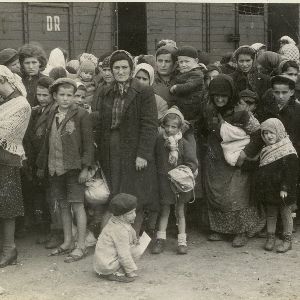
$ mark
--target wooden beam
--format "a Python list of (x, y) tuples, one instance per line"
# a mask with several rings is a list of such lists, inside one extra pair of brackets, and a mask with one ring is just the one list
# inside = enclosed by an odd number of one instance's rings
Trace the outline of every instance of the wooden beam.
[(22, 8), (23, 14), (22, 18), (23, 24), (23, 43), (28, 43), (29, 41), (29, 30), (28, 13), (28, 3), (24, 3), (26, 2), (22, 3)]
[(103, 10), (104, 3), (102, 2), (103, 3), (98, 3), (98, 4), (95, 16), (92, 27), (89, 38), (87, 44), (86, 48), (86, 52), (90, 52), (92, 49), (93, 44), (96, 33), (96, 31), (98, 27), (100, 19), (102, 8)]
[(69, 49), (69, 59), (73, 59), (75, 54), (74, 37), (74, 7), (73, 3), (70, 3), (69, 6), (68, 15), (68, 19), (69, 27), (68, 25), (69, 33), (69, 41), (68, 45)]

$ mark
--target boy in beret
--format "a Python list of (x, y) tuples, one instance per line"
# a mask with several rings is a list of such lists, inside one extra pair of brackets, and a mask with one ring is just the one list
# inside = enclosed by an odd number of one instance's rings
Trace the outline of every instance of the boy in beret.
[(193, 120), (196, 120), (200, 112), (201, 108), (202, 93), (204, 81), (204, 77), (200, 67), (198, 63), (198, 55), (197, 51), (194, 47), (188, 46), (184, 46), (177, 50), (176, 55), (178, 63), (179, 73), (175, 78), (174, 82), (175, 84), (170, 88), (170, 92), (172, 95), (172, 105), (176, 105), (184, 115), (184, 118), (192, 123)]
[(20, 69), (19, 56), (17, 50), (11, 48), (7, 48), (0, 51), (0, 63), (1, 65), (5, 65), (7, 67), (11, 70), (11, 72), (15, 73), (19, 75), (21, 74)]
[[(64, 234), (64, 242), (50, 254), (55, 255), (69, 254), (64, 262), (72, 262), (82, 259), (87, 253), (85, 246), (86, 221), (86, 214), (84, 206), (84, 194), (85, 188), (84, 184), (89, 178), (88, 168), (92, 167), (94, 154), (93, 143), (92, 126), (88, 112), (76, 104), (74, 97), (77, 88), (77, 84), (74, 80), (67, 78), (60, 78), (55, 81), (50, 88), (50, 92), (56, 103), (49, 115), (44, 143), (37, 159), (37, 176), (42, 178), (47, 170), (49, 177), (50, 198), (52, 202), (60, 206), (62, 222)], [(73, 212), (76, 222), (78, 230), (78, 237), (76, 249), (72, 236), (72, 216), (71, 211)]]
[(130, 282), (134, 280), (137, 275), (136, 273), (137, 269), (134, 259), (137, 258), (137, 254), (136, 247), (138, 243), (135, 231), (131, 225), (133, 224), (136, 216), (137, 197), (129, 194), (121, 193), (113, 197), (109, 205), (109, 209), (113, 216), (110, 219), (100, 234), (95, 250), (93, 265), (94, 269), (101, 277), (111, 281)]

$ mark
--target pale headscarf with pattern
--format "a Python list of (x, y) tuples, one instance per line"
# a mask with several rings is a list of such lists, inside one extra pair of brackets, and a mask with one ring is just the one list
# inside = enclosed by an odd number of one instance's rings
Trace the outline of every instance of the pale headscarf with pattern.
[(264, 131), (268, 130), (269, 131), (276, 135), (277, 139), (275, 144), (267, 145), (262, 149), (260, 156), (260, 167), (269, 164), (286, 156), (292, 154), (298, 155), (293, 145), (288, 136), (283, 123), (279, 119), (275, 118), (271, 118), (264, 121), (261, 125), (261, 132), (262, 138), (266, 144), (266, 141), (264, 135)]

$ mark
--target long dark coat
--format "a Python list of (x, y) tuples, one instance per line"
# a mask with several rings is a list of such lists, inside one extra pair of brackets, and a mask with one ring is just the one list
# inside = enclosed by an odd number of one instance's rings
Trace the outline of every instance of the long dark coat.
[[(123, 192), (135, 195), (138, 199), (138, 207), (149, 204), (158, 198), (158, 194), (155, 161), (154, 158), (154, 147), (158, 131), (157, 110), (154, 93), (152, 88), (142, 86), (136, 79), (132, 79), (130, 86), (125, 97), (124, 110), (119, 130), (120, 134), (120, 150), (121, 154), (120, 181), (120, 190), (117, 192)], [(99, 113), (99, 120), (97, 138), (99, 149), (98, 158), (112, 191), (112, 185), (110, 167), (110, 147), (112, 114), (112, 109), (114, 101), (114, 84), (107, 89), (103, 90), (101, 97)], [(147, 160), (148, 164), (147, 168), (140, 171), (136, 171), (136, 159), (138, 156)]]

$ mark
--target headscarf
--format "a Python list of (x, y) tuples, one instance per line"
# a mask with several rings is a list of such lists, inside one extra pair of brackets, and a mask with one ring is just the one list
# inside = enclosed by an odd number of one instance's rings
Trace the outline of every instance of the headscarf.
[(238, 60), (238, 56), (242, 54), (245, 54), (250, 55), (253, 60), (255, 59), (255, 56), (256, 52), (251, 46), (247, 45), (242, 45), (244, 46), (240, 46), (238, 49), (237, 48), (234, 52), (232, 56), (236, 61)]
[(96, 68), (98, 64), (98, 58), (92, 54), (88, 53), (82, 53), (79, 57), (79, 59), (78, 59), (80, 63), (80, 65), (83, 61), (88, 60), (92, 62), (95, 66)]
[(261, 43), (255, 43), (250, 46), (257, 52), (261, 49), (264, 48), (266, 48), (266, 45)]
[(269, 72), (272, 73), (270, 72), (276, 71), (279, 66), (279, 65), (282, 60), (281, 56), (277, 53), (271, 51), (267, 51), (263, 53), (257, 58), (257, 62), (265, 69)]
[(117, 61), (122, 60), (127, 60), (131, 69), (131, 77), (133, 72), (134, 66), (134, 60), (131, 54), (128, 52), (124, 50), (117, 50), (113, 52), (110, 57), (110, 67), (112, 71), (113, 64)]
[(49, 59), (47, 65), (45, 69), (42, 73), (45, 75), (49, 76), (50, 71), (54, 68), (59, 67), (66, 68), (66, 64), (64, 55), (61, 49), (57, 48), (55, 48), (50, 52)]
[(282, 42), (287, 43), (285, 44), (290, 44), (294, 45), (296, 44), (294, 40), (288, 36), (282, 36), (279, 41)]
[(150, 86), (152, 86), (154, 82), (154, 70), (152, 66), (146, 63), (140, 63), (142, 64), (138, 64), (135, 69), (133, 75), (133, 77), (135, 77), (137, 73), (141, 70), (146, 71), (149, 76), (150, 82)]
[[(222, 114), (222, 113), (235, 106), (237, 99), (236, 91), (234, 87), (233, 79), (229, 76), (225, 74), (220, 74), (214, 78), (210, 83), (209, 87), (208, 88), (210, 99), (211, 102), (217, 111)], [(214, 102), (213, 97), (215, 95), (225, 95), (229, 97), (228, 102), (225, 106), (221, 107), (217, 107)]]
[(21, 81), (17, 79), (16, 75), (10, 71), (6, 66), (0, 65), (0, 76), (4, 77), (14, 90), (16, 90), (20, 92), (22, 96), (18, 96), (13, 98), (8, 101), (4, 102), (1, 106), (0, 113), (0, 144), (1, 148), (13, 154), (17, 155), (21, 157), (21, 159), (25, 158), (25, 152), (22, 143), (29, 121), (31, 112), (31, 108), (26, 98), (26, 91)]
[(282, 158), (283, 157), (292, 154), (298, 155), (293, 145), (288, 136), (284, 126), (280, 120), (276, 118), (271, 118), (264, 121), (261, 125), (261, 134), (262, 138), (266, 143), (263, 133), (266, 129), (267, 130), (275, 134), (276, 134), (277, 139), (275, 144), (270, 145), (266, 145), (262, 150), (260, 156), (260, 167), (271, 163)]
[(288, 60), (293, 60), (297, 62), (298, 64), (300, 63), (299, 58), (299, 50), (296, 45), (290, 44), (284, 44), (279, 50), (279, 54), (281, 54), (283, 59)]

